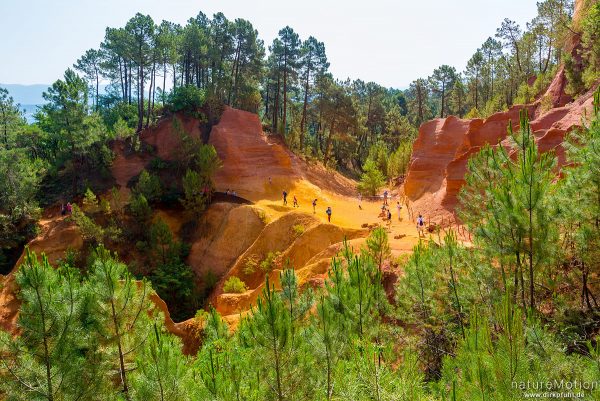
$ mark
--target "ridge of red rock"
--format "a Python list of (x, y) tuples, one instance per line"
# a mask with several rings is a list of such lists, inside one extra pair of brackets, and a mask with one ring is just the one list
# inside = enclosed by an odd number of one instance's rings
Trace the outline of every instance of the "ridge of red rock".
[[(530, 124), (540, 151), (554, 151), (557, 155), (559, 167), (565, 163), (565, 153), (562, 144), (566, 133), (577, 127), (581, 127), (586, 116), (590, 116), (593, 108), (594, 88), (575, 100), (544, 112), (541, 111), (540, 101), (527, 105), (515, 105), (507, 111), (496, 113), (485, 119), (460, 119), (454, 116), (429, 121), (421, 125), (414, 147), (404, 188), (405, 193), (413, 203), (415, 211), (435, 220), (452, 215), (457, 202), (457, 196), (464, 183), (464, 177), (467, 172), (468, 159), (486, 144), (493, 146), (508, 146), (507, 137), (507, 130), (509, 123), (518, 128), (520, 111), (526, 109), (531, 120)], [(564, 73), (561, 68), (545, 95), (552, 96), (553, 103), (559, 105), (571, 99), (560, 92), (564, 87)]]

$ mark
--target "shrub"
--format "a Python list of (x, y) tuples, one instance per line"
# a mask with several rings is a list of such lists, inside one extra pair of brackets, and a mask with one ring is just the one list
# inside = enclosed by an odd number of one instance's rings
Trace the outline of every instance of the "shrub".
[(201, 322), (202, 322), (206, 321), (209, 315), (209, 314), (206, 310), (202, 309), (200, 309), (196, 311), (194, 318), (195, 319)]
[(144, 169), (139, 176), (139, 180), (135, 187), (135, 193), (141, 194), (145, 197), (147, 201), (152, 202), (156, 201), (161, 197), (162, 191), (161, 185), (158, 177), (149, 173)]
[(505, 110), (507, 107), (504, 98), (501, 94), (498, 94), (487, 102), (483, 110), (481, 117), (486, 118), (498, 112)]
[(169, 167), (169, 163), (166, 161), (158, 157), (155, 157), (150, 161), (149, 166), (150, 170), (154, 171), (158, 171), (166, 169)]
[(372, 160), (368, 160), (363, 167), (364, 171), (359, 182), (358, 186), (359, 192), (370, 195), (375, 195), (378, 191), (385, 183), (385, 179), (381, 171), (380, 171)]
[(297, 224), (292, 227), (292, 229), (293, 233), (297, 236), (298, 236), (302, 235), (305, 231), (305, 227), (304, 226), (300, 224)]
[(247, 286), (246, 285), (242, 280), (235, 276), (231, 276), (231, 277), (227, 279), (225, 283), (224, 282), (223, 291), (226, 293), (242, 293), (246, 291), (247, 290)]
[(182, 111), (190, 113), (195, 113), (205, 104), (205, 91), (193, 85), (184, 85), (186, 86), (175, 87), (168, 96), (169, 109), (173, 112), (177, 112)]
[(582, 57), (584, 61), (584, 68), (582, 78), (586, 88), (588, 88), (592, 86), (600, 76), (600, 25), (598, 21), (600, 21), (600, 4), (597, 3), (590, 7), (590, 8), (582, 22), (582, 40), (583, 52)]
[(261, 209), (257, 211), (258, 218), (259, 218), (264, 225), (268, 224), (268, 217), (265, 211)]
[(243, 271), (244, 275), (250, 275), (254, 273), (257, 269), (259, 264), (256, 255), (250, 255), (246, 260), (244, 264)]
[(123, 204), (123, 200), (120, 192), (118, 188), (114, 186), (111, 190), (111, 204), (110, 206), (111, 210), (115, 212), (116, 214), (120, 215), (122, 214), (124, 205)]
[(133, 197), (129, 206), (133, 216), (140, 225), (144, 226), (148, 224), (152, 215), (152, 210), (149, 205), (148, 202), (143, 194), (138, 194)]
[(199, 174), (194, 171), (188, 169), (183, 179), (184, 198), (180, 200), (181, 203), (190, 216), (197, 219), (205, 209), (208, 202), (207, 184), (205, 186), (202, 179)]
[(96, 196), (90, 188), (87, 188), (87, 189), (84, 195), (83, 204), (83, 209), (88, 212), (95, 212), (97, 209), (98, 204), (98, 200)]
[(91, 241), (95, 243), (102, 243), (104, 236), (104, 230), (98, 225), (80, 209), (77, 205), (73, 204), (72, 207), (72, 213), (71, 217), (73, 221), (79, 228), (82, 236), (84, 240)]
[(269, 252), (264, 260), (260, 263), (260, 267), (265, 273), (274, 270), (274, 269), (277, 265), (277, 260), (280, 255), (279, 251), (275, 252)]
[(547, 95), (546, 95), (541, 98), (540, 105), (541, 112), (544, 113), (548, 111), (553, 108), (553, 101), (551, 96)]
[(111, 208), (110, 202), (106, 198), (102, 198), (99, 205), (100, 209), (101, 212), (106, 215), (110, 215), (112, 211)]
[(464, 117), (466, 119), (480, 118), (481, 116), (481, 114), (477, 108), (473, 107)]
[(196, 303), (194, 296), (194, 272), (190, 266), (181, 261), (175, 260), (171, 260), (164, 264), (159, 264), (149, 277), (156, 292), (169, 306), (171, 315), (175, 321), (180, 321), (191, 316), (197, 310)]
[(396, 150), (390, 156), (388, 163), (388, 169), (387, 171), (388, 177), (397, 177), (406, 174), (410, 160), (412, 152), (412, 142), (402, 142)]
[(134, 136), (135, 132), (134, 128), (129, 126), (129, 125), (123, 118), (119, 116), (117, 120), (113, 126), (113, 130), (115, 138), (120, 139), (126, 139)]
[(512, 103), (517, 104), (527, 104), (532, 102), (535, 94), (532, 87), (526, 82), (522, 82), (518, 88), (517, 95)]

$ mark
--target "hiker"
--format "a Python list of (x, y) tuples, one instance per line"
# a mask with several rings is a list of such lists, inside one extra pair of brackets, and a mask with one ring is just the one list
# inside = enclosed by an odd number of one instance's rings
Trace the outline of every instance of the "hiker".
[(313, 214), (316, 214), (316, 211), (317, 199), (315, 198), (312, 203), (313, 209)]
[(269, 185), (273, 184), (272, 183), (272, 180), (270, 176), (269, 175), (268, 180)]
[(68, 202), (66, 206), (66, 213), (69, 215), (73, 214), (72, 213), (72, 206), (70, 202)]
[(386, 190), (383, 195), (384, 199), (383, 201), (384, 205), (388, 205), (388, 191)]
[(362, 195), (360, 192), (358, 195), (358, 206), (361, 211), (362, 209)]
[(402, 207), (399, 201), (398, 201), (396, 206), (398, 215), (398, 221), (401, 221), (402, 219), (401, 215), (401, 211)]
[(294, 208), (299, 207), (299, 205), (296, 197), (294, 194), (293, 202), (293, 206)]
[(326, 211), (326, 213), (328, 217), (328, 222), (331, 222), (331, 218), (332, 210), (330, 206), (329, 205)]
[(424, 237), (424, 220), (421, 214), (419, 214), (417, 220), (417, 229), (419, 237), (420, 237), (422, 233)]
[(226, 191), (226, 195), (229, 196), (230, 195), (230, 191), (228, 188)]
[(286, 205), (287, 205), (287, 196), (288, 194), (284, 189), (283, 194), (283, 204)]
[(383, 204), (381, 208), (381, 213), (380, 211), (379, 217), (381, 217), (385, 218), (386, 214), (386, 210), (387, 210), (386, 204)]
[(236, 191), (232, 190), (231, 195), (235, 197), (237, 197), (237, 195)]
[(388, 208), (387, 215), (387, 221), (388, 219), (387, 224), (389, 226), (391, 226), (392, 220), (392, 215), (390, 210)]

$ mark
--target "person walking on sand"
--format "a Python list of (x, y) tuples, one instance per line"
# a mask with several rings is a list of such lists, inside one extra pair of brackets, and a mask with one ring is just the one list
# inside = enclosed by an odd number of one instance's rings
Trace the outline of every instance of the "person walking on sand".
[(398, 221), (401, 221), (402, 219), (401, 215), (401, 211), (402, 207), (399, 201), (398, 201), (396, 206), (398, 215)]
[(380, 212), (379, 217), (385, 218), (386, 214), (386, 212), (387, 208), (385, 204), (383, 204), (381, 208), (381, 214)]
[(313, 214), (316, 214), (316, 211), (317, 199), (315, 198), (312, 203), (313, 209)]
[(362, 195), (360, 192), (358, 195), (358, 206), (361, 211), (362, 209)]
[(283, 204), (286, 205), (287, 205), (287, 195), (288, 195), (287, 191), (284, 190), (283, 193)]
[(269, 185), (273, 184), (272, 183), (272, 180), (270, 176), (269, 175), (268, 180)]
[(299, 207), (299, 205), (296, 197), (294, 194), (293, 202), (293, 206), (294, 208)]
[(388, 208), (387, 215), (387, 221), (388, 219), (387, 223), (388, 227), (390, 227), (392, 222), (392, 215), (390, 210)]
[(329, 205), (326, 211), (326, 213), (328, 217), (328, 222), (332, 222), (331, 221), (332, 210), (330, 206)]
[(417, 228), (419, 238), (422, 234), (424, 237), (424, 220), (421, 214), (419, 214), (417, 220)]
[(384, 191), (383, 197), (383, 201), (384, 205), (388, 205), (388, 191), (386, 191), (388, 190)]

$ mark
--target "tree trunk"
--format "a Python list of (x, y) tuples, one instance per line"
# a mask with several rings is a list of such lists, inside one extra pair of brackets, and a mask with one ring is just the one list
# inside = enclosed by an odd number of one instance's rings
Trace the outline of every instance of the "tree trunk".
[(475, 107), (478, 111), (478, 78), (476, 74), (475, 83)]
[(167, 72), (166, 63), (166, 61), (163, 66), (163, 79), (162, 96), (161, 95), (162, 99), (163, 107), (165, 103), (166, 80)]
[(284, 137), (286, 136), (287, 132), (287, 77), (288, 73), (287, 68), (287, 56), (286, 54), (284, 61), (284, 69), (283, 96), (283, 133)]
[(39, 292), (39, 288), (36, 287), (36, 294), (37, 300), (39, 307), (42, 326), (43, 336), (44, 355), (44, 359), (46, 374), (46, 380), (48, 388), (48, 401), (54, 401), (54, 394), (52, 379), (50, 357), (49, 347), (48, 342), (47, 335), (47, 331), (45, 319), (46, 315), (42, 304), (41, 296)]
[(443, 118), (444, 116), (445, 97), (445, 82), (442, 82), (441, 101), (441, 106), (440, 117)]
[(326, 166), (329, 159), (329, 155), (333, 138), (335, 125), (335, 117), (331, 122), (330, 131), (327, 139), (326, 146), (324, 154), (324, 158), (323, 162)]
[(153, 86), (154, 78), (154, 67), (153, 65), (152, 71), (150, 77), (149, 91), (148, 98), (148, 104), (145, 128), (149, 127), (151, 108), (151, 103)]
[(99, 72), (97, 68), (95, 69), (96, 75), (96, 87), (95, 110), (98, 111), (99, 107)]
[(129, 61), (128, 72), (128, 101), (130, 105), (132, 102), (132, 65), (131, 61)]
[(308, 95), (309, 87), (310, 67), (309, 63), (306, 76), (305, 87), (304, 99), (302, 116), (300, 126), (300, 149), (302, 150), (304, 145), (305, 127), (306, 115), (307, 111)]
[(274, 133), (278, 133), (278, 121), (279, 107), (280, 85), (280, 74), (278, 70), (277, 75), (277, 90), (275, 96), (274, 103), (273, 122), (273, 126), (272, 128)]
[(121, 334), (119, 328), (117, 317), (116, 309), (114, 304), (111, 300), (112, 318), (115, 331), (115, 335), (117, 342), (119, 357), (120, 376), (122, 384), (122, 390), (127, 400), (130, 400), (129, 390), (125, 368), (124, 355), (121, 342)]
[[(137, 131), (139, 134), (142, 130), (143, 126), (144, 100), (144, 74), (143, 63), (140, 59), (139, 71), (139, 75), (138, 98), (139, 96), (138, 105), (138, 120)], [(142, 51), (140, 46), (139, 52)]]

